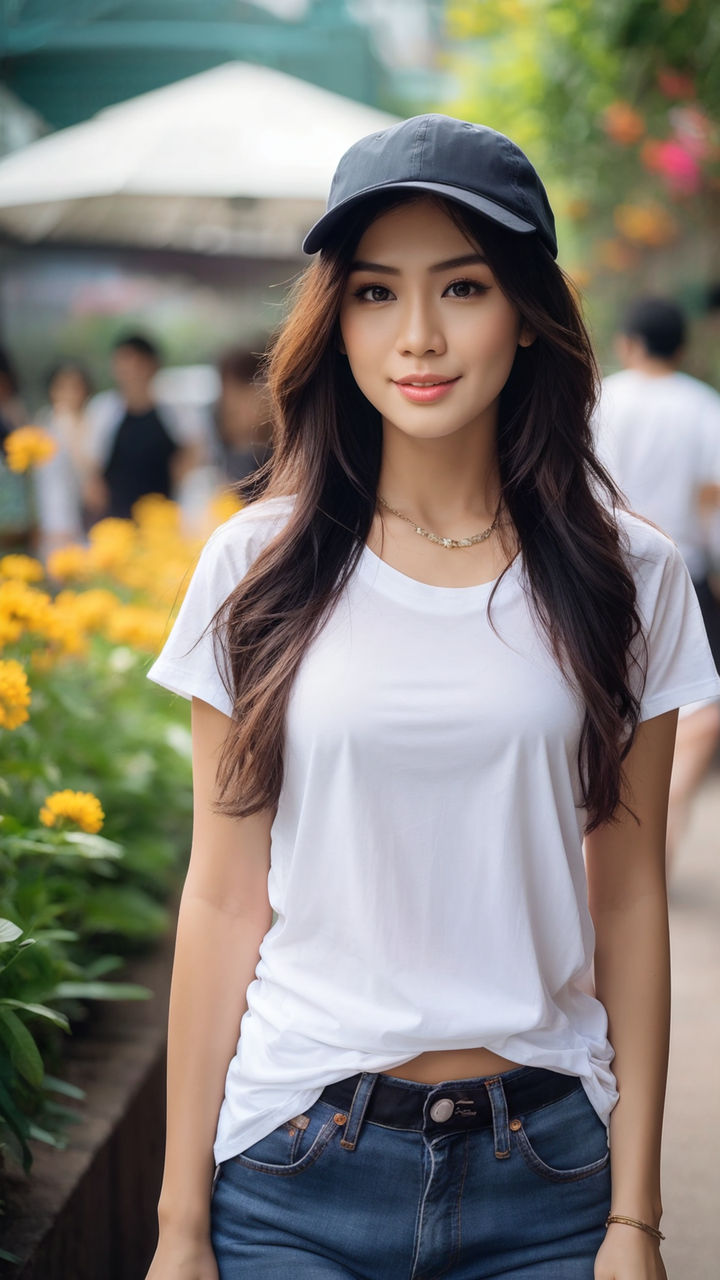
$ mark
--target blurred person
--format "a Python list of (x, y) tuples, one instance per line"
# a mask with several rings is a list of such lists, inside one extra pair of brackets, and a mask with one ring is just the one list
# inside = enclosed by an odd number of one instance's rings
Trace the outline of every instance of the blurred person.
[[(720, 664), (720, 605), (711, 584), (708, 514), (718, 502), (720, 475), (720, 396), (714, 389), (678, 368), (686, 346), (687, 320), (681, 308), (671, 299), (645, 296), (630, 304), (616, 339), (616, 350), (624, 368), (604, 379), (597, 418), (597, 450), (634, 511), (650, 519), (672, 538), (683, 556), (697, 594), (716, 666)], [(690, 802), (710, 763), (720, 737), (720, 701), (707, 705), (680, 708), (668, 817), (668, 860), (672, 859), (690, 811)]]
[(27, 412), (20, 393), (19, 379), (16, 368), (9, 354), (5, 349), (0, 347), (0, 442), (12, 431), (26, 424), (28, 420)]
[(27, 424), (28, 420), (26, 408), (21, 397), (19, 377), (10, 355), (4, 348), (0, 348), (0, 552), (24, 547), (28, 550), (34, 550), (37, 533), (37, 524), (33, 501), (33, 487), (30, 475), (12, 472), (5, 461), (4, 440), (13, 431)]
[(87, 487), (86, 501), (94, 520), (106, 516), (130, 518), (133, 504), (141, 497), (151, 492), (176, 499), (184, 477), (203, 460), (202, 444), (187, 427), (193, 416), (184, 414), (178, 407), (158, 400), (153, 389), (153, 380), (160, 366), (160, 354), (157, 345), (143, 334), (131, 333), (119, 338), (112, 350), (112, 374), (117, 388), (94, 396), (88, 407), (91, 429), (91, 451), (95, 466)]
[(50, 462), (38, 470), (35, 479), (41, 543), (41, 555), (45, 556), (58, 546), (83, 540), (92, 520), (85, 495), (91, 495), (94, 471), (90, 437), (91, 428), (87, 410), (93, 388), (89, 375), (83, 366), (73, 361), (62, 361), (52, 369), (46, 379), (48, 403), (37, 412), (36, 419), (57, 441), (57, 452)]
[(226, 483), (234, 483), (250, 476), (267, 462), (272, 452), (270, 433), (270, 412), (267, 392), (262, 376), (263, 355), (246, 347), (237, 347), (226, 351), (218, 362), (221, 385), (220, 395), (215, 408), (215, 421), (218, 443), (220, 468)]

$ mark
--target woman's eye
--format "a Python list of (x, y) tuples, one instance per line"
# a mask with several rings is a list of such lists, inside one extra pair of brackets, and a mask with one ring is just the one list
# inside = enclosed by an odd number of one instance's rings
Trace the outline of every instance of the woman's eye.
[(355, 295), (362, 300), (373, 302), (385, 302), (391, 295), (389, 289), (383, 286), (377, 285), (363, 286)]
[(447, 288), (446, 293), (453, 297), (460, 298), (466, 298), (487, 292), (488, 286), (469, 280), (459, 280), (450, 284)]

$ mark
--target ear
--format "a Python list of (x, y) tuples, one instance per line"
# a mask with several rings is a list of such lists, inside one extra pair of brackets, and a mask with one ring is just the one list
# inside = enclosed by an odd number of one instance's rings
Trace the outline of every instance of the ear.
[(536, 339), (537, 335), (536, 331), (528, 325), (524, 323), (521, 327), (518, 339), (518, 345), (525, 348), (531, 346)]

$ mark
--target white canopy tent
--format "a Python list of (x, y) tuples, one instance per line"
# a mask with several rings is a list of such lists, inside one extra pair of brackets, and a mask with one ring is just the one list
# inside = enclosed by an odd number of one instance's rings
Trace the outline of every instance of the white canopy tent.
[(100, 243), (207, 252), (297, 256), (304, 231), (323, 210), (332, 174), (340, 156), (359, 136), (394, 124), (397, 118), (277, 71), (248, 63), (232, 62), (103, 110), (90, 120), (37, 141), (0, 162), (0, 229), (28, 242)]

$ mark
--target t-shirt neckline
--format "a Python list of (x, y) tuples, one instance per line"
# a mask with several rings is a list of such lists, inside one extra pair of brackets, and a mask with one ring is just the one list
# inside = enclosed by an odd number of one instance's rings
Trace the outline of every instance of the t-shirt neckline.
[[(475, 608), (486, 603), (503, 573), (486, 582), (461, 587), (443, 586), (427, 583), (409, 576), (382, 559), (365, 542), (358, 564), (358, 568), (364, 579), (389, 596), (419, 606), (446, 609), (451, 612)], [(522, 554), (518, 554), (504, 572), (505, 580), (514, 576), (520, 563)]]

